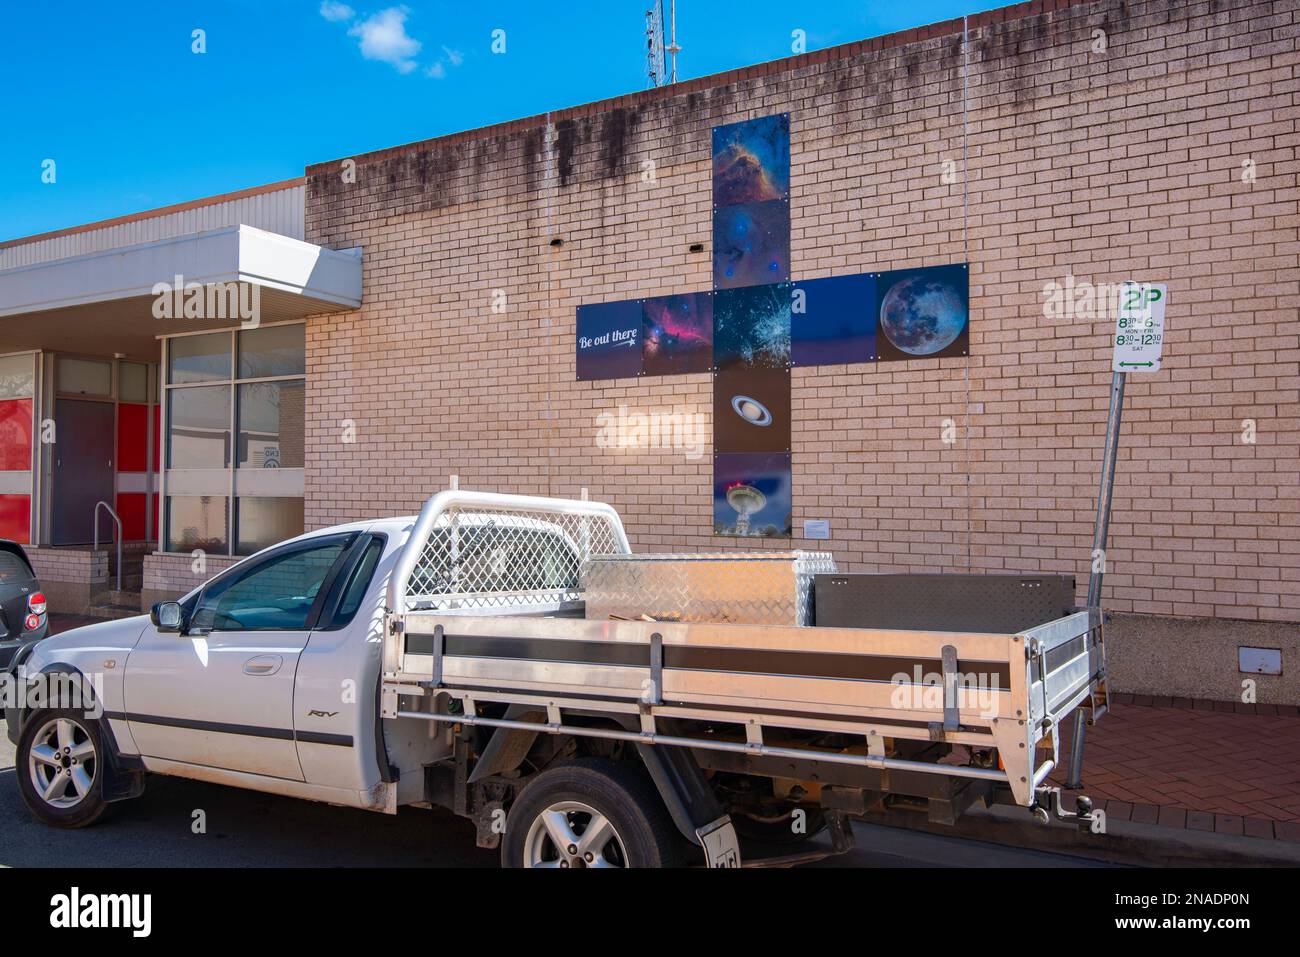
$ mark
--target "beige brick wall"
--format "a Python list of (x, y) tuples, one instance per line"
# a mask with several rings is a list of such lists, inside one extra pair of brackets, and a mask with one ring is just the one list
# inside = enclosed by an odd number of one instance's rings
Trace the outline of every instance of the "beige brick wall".
[[(898, 45), (888, 38), (559, 113), (549, 143), (540, 118), (357, 158), (357, 183), (342, 182), (340, 161), (308, 169), (307, 240), (365, 251), (365, 304), (360, 311), (308, 321), (307, 527), (414, 510), (455, 471), (463, 487), (574, 496), (583, 485), (621, 510), (635, 548), (679, 550), (738, 546), (711, 535), (711, 457), (672, 451), (598, 448), (597, 416), (606, 410), (681, 411), (712, 417), (707, 375), (588, 383), (574, 382), (573, 312), (580, 303), (711, 288), (710, 127), (775, 112), (792, 113), (792, 260), (795, 279), (968, 260), (971, 264), (971, 358), (794, 370), (794, 519), (829, 518), (840, 566), (856, 570), (1038, 570), (1086, 575), (1108, 389), (1112, 315), (1047, 317), (1043, 287), (1052, 281), (1169, 283), (1165, 369), (1130, 379), (1105, 598), (1117, 612), (1300, 621), (1300, 192), (1297, 171), (1300, 12), (1292, 0), (1064, 4), (1057, 0), (972, 18), (966, 114), (960, 32)], [(940, 441), (945, 418), (959, 427), (955, 445)], [(1242, 443), (1244, 419), (1256, 421), (1257, 442)], [(956, 162), (957, 183), (942, 182), (943, 161)], [(509, 298), (504, 314), (491, 311), (496, 289)], [(1106, 31), (1107, 51), (1094, 53), (1095, 30)], [(964, 130), (970, 175), (961, 181)]]

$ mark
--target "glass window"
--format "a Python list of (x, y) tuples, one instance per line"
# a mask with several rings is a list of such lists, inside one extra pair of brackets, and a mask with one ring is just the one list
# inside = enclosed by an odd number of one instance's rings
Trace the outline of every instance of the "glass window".
[(23, 583), (32, 581), (34, 577), (33, 571), (18, 553), (5, 548), (0, 550), (0, 584)]
[(263, 327), (239, 332), (239, 367), (238, 378), (243, 379), (305, 374), (305, 325), (300, 324)]
[(167, 551), (188, 551), (199, 549), (211, 552), (226, 553), (229, 541), (229, 531), (227, 511), (227, 498), (219, 496), (168, 496), (166, 509)]
[(275, 630), (301, 630), (305, 628), (314, 601), (327, 575), (348, 542), (347, 537), (332, 537), (324, 543), (294, 549), (259, 562), (245, 572), (234, 574), (209, 586), (200, 598), (192, 618), (192, 627), (222, 631)]
[(367, 591), (383, 548), (383, 540), (375, 539), (369, 543), (361, 560), (356, 566), (331, 623), (334, 628), (348, 624), (355, 615)]
[(217, 380), (229, 380), (231, 376), (231, 337), (229, 333), (216, 333), (208, 335), (180, 336), (168, 340), (169, 375), (167, 380), (171, 383), (188, 383)]
[(34, 395), (35, 371), (34, 357), (28, 354), (14, 356), (0, 357), (0, 399), (20, 398)]
[(238, 386), (238, 413), (239, 431), (238, 466), (242, 468), (304, 468), (305, 383), (301, 380), (282, 381), (242, 384)]
[(168, 390), (168, 425), (167, 462), (169, 468), (224, 468), (230, 464), (229, 433), (230, 407), (230, 386), (224, 385)]
[(256, 497), (242, 496), (237, 499), (237, 517), (236, 554), (249, 555), (302, 533), (304, 525), (304, 500), (300, 497)]
[(59, 392), (99, 396), (112, 396), (112, 366), (111, 362), (67, 357), (59, 357), (57, 361), (57, 387)]
[(147, 403), (149, 395), (148, 380), (148, 366), (140, 363), (122, 362), (119, 366), (119, 398), (121, 402), (140, 403)]

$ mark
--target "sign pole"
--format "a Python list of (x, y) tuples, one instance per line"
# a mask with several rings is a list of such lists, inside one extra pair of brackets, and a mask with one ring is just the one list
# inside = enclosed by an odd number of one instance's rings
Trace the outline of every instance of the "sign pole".
[[(1126, 378), (1129, 372), (1154, 372), (1160, 370), (1168, 287), (1164, 284), (1130, 282), (1123, 283), (1120, 292), (1120, 302), (1113, 341), (1111, 393), (1105, 447), (1100, 475), (1087, 604), (1088, 611), (1096, 613), (1098, 627), (1102, 625), (1101, 592), (1106, 562), (1106, 551)], [(1076, 710), (1066, 786), (1073, 789), (1081, 786), (1085, 731), (1085, 721), (1081, 710)]]
[[(1100, 598), (1106, 558), (1105, 554), (1111, 509), (1123, 403), (1127, 373), (1113, 370), (1106, 439), (1100, 476), (1093, 544), (1091, 555), (1092, 561), (1087, 600), (1087, 609), (1096, 609), (1100, 623)], [(1085, 734), (1085, 720), (1081, 710), (1076, 710), (1070, 753), (1069, 769), (1066, 786), (1072, 788), (1080, 788)]]

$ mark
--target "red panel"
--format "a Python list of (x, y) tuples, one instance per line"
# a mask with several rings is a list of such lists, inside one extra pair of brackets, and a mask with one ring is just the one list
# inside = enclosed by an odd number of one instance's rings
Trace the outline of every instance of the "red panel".
[(160, 498), (156, 492), (153, 497), (152, 526), (150, 540), (156, 542), (158, 541)]
[(147, 470), (149, 438), (148, 434), (149, 406), (143, 404), (119, 403), (117, 408), (118, 450), (117, 472), (143, 472)]
[(0, 496), (0, 538), (8, 539), (24, 544), (29, 543), (30, 531), (30, 495), (6, 494)]
[(145, 539), (145, 513), (147, 497), (145, 493), (118, 493), (116, 497), (116, 509), (123, 525), (123, 537), (125, 541), (139, 541)]
[(0, 470), (9, 471), (22, 471), (31, 469), (32, 433), (32, 400), (28, 398), (0, 400)]
[[(152, 407), (153, 413), (153, 459), (155, 473), (160, 467), (160, 413), (161, 405), (155, 405)], [(156, 508), (153, 515), (157, 515)]]

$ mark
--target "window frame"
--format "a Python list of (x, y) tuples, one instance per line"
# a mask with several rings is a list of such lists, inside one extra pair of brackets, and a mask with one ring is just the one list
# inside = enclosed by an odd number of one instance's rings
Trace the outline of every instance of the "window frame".
[[(225, 498), (227, 526), (225, 548), (220, 554), (230, 557), (240, 557), (237, 540), (236, 502), (238, 498), (305, 498), (305, 492), (287, 492), (279, 489), (273, 494), (258, 494), (239, 487), (238, 442), (238, 398), (240, 385), (276, 382), (301, 382), (306, 390), (305, 343), (303, 373), (250, 378), (239, 378), (240, 333), (257, 329), (282, 326), (302, 326), (306, 337), (305, 319), (261, 323), (247, 330), (240, 326), (201, 330), (160, 337), (163, 345), (158, 377), (161, 414), (160, 424), (159, 551), (164, 554), (185, 555), (193, 550), (173, 546), (168, 499), (173, 494), (184, 496), (208, 495)], [(170, 465), (170, 391), (223, 385), (229, 389), (227, 418), (229, 463), (222, 468), (202, 469), (172, 469)], [(230, 378), (171, 383), (171, 341), (201, 335), (227, 335), (230, 359)], [(222, 484), (221, 490), (175, 493), (169, 489), (168, 474), (173, 471), (195, 474), (210, 473)], [(243, 469), (247, 483), (256, 469)], [(283, 469), (287, 473), (303, 473), (305, 468)]]

